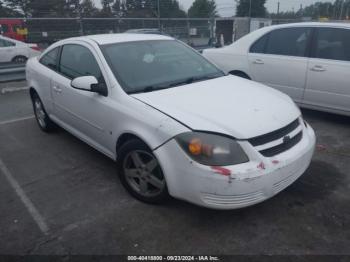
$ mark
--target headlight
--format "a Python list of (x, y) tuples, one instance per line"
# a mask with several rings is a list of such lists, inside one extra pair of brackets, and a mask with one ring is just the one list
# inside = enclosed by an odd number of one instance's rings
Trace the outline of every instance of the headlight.
[(213, 166), (226, 166), (239, 164), (244, 163), (249, 161), (249, 160), (245, 153), (238, 143), (233, 139), (218, 135), (200, 132), (187, 132), (189, 133), (184, 133), (177, 136), (176, 140), (185, 152), (194, 160), (204, 165)]

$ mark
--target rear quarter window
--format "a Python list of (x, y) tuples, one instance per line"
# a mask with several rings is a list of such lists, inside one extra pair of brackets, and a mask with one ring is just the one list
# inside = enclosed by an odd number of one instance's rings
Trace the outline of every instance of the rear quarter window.
[(57, 61), (59, 52), (59, 48), (57, 46), (56, 48), (50, 51), (46, 54), (40, 59), (40, 63), (49, 68), (56, 71), (57, 69)]

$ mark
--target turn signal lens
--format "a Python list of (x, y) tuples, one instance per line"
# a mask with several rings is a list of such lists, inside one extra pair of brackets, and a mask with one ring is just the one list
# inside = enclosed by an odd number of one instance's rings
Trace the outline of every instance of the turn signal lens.
[(188, 145), (189, 154), (190, 153), (195, 156), (203, 155), (206, 156), (210, 156), (212, 155), (214, 146), (213, 145), (205, 144), (202, 143), (201, 139), (197, 138), (192, 138)]
[(190, 142), (188, 148), (189, 148), (189, 152), (194, 155), (196, 156), (201, 154), (202, 150), (202, 144), (201, 140), (197, 138), (193, 138)]

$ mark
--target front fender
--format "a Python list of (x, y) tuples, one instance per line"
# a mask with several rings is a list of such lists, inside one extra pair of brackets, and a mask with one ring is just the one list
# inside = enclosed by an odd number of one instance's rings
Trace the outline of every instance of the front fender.
[[(129, 96), (124, 102), (114, 103), (114, 111), (117, 116), (117, 121), (113, 125), (112, 129), (114, 130), (115, 138), (114, 145), (116, 145), (121, 136), (125, 134), (130, 134), (136, 136), (148, 145), (151, 150), (154, 150), (174, 137), (179, 134), (190, 131), (189, 129), (180, 123), (161, 112)], [(115, 154), (116, 152), (116, 146), (115, 147)]]

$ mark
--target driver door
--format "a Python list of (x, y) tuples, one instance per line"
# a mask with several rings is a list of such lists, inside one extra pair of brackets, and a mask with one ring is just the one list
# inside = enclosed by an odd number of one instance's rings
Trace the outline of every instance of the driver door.
[(65, 44), (62, 48), (60, 61), (58, 67), (58, 73), (52, 78), (52, 91), (55, 115), (63, 126), (70, 131), (86, 142), (92, 145), (104, 153), (113, 156), (112, 140), (112, 136), (110, 135), (111, 125), (110, 121), (112, 112), (108, 105), (109, 98), (93, 92), (78, 90), (72, 87), (71, 82), (74, 78), (82, 76), (95, 76), (99, 82), (104, 82), (104, 77), (93, 51), (87, 45), (79, 44)]

